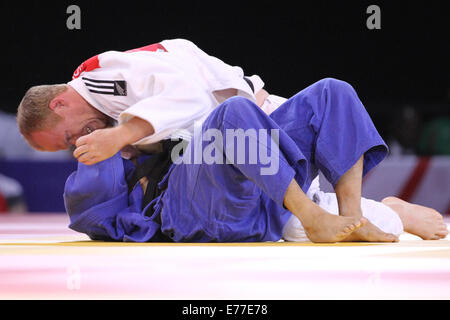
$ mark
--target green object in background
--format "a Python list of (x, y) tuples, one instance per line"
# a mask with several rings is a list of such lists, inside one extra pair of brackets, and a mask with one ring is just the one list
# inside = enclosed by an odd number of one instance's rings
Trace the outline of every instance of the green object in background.
[(419, 153), (425, 155), (450, 155), (450, 117), (445, 117), (432, 120), (425, 125), (420, 137), (418, 149)]

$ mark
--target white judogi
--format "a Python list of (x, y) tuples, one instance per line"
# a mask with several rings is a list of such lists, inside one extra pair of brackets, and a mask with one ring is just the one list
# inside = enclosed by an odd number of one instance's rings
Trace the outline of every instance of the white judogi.
[[(140, 146), (146, 146), (170, 137), (178, 137), (189, 140), (193, 133), (194, 121), (203, 121), (213, 109), (233, 95), (239, 95), (256, 102), (255, 94), (265, 86), (263, 82), (257, 74), (249, 77), (253, 85), (252, 89), (244, 79), (244, 73), (241, 67), (231, 66), (216, 58), (208, 55), (191, 42), (183, 39), (167, 40), (143, 50), (138, 49), (127, 52), (108, 51), (88, 60), (76, 70), (73, 81), (67, 83), (95, 108), (114, 119), (120, 124), (128, 121), (135, 116), (150, 122), (156, 132), (134, 144)], [(399, 217), (393, 210), (381, 203), (362, 198), (363, 215), (383, 231), (399, 235), (403, 231), (403, 226)], [(338, 214), (336, 194), (320, 192), (318, 176), (312, 183), (306, 195), (329, 213)], [(308, 241), (300, 221), (293, 215), (284, 228), (283, 238), (292, 241)], [(261, 108), (269, 115), (287, 99), (271, 94)]]
[(191, 42), (183, 39), (161, 41), (159, 48), (155, 47), (149, 50), (125, 52), (109, 51), (96, 56), (92, 70), (77, 70), (73, 81), (67, 83), (72, 87), (95, 108), (122, 124), (134, 117), (142, 118), (152, 124), (155, 133), (135, 143), (135, 145), (146, 145), (157, 142), (170, 136), (189, 138), (189, 134), (193, 134), (193, 122), (204, 120), (214, 108), (231, 96), (236, 94), (256, 102), (255, 94), (265, 85), (257, 74), (249, 77), (254, 87), (254, 92), (245, 80), (242, 68), (231, 66), (214, 57), (208, 55)]

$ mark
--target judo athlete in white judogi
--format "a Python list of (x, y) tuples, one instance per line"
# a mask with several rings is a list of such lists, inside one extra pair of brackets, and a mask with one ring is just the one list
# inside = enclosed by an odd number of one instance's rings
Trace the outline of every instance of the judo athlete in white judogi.
[[(245, 77), (242, 68), (230, 66), (205, 53), (188, 40), (170, 40), (127, 52), (107, 52), (88, 60), (79, 67), (65, 90), (48, 101), (48, 107), (62, 119), (50, 126), (27, 130), (20, 120), (34, 93), (29, 91), (19, 107), (18, 119), (23, 135), (37, 149), (53, 151), (76, 144), (75, 155), (80, 162), (78, 169), (67, 181), (65, 193), (66, 208), (71, 218), (71, 228), (87, 234), (93, 239), (121, 241), (159, 241), (196, 242), (249, 241), (308, 240), (329, 242), (345, 240), (395, 241), (403, 229), (415, 232), (409, 225), (404, 210), (398, 208), (401, 200), (391, 199), (393, 205), (389, 205), (361, 198), (356, 191), (359, 208), (365, 219), (342, 220), (324, 219), (332, 225), (335, 221), (339, 236), (316, 236), (314, 228), (304, 226), (295, 210), (302, 205), (286, 200), (288, 194), (306, 194), (313, 203), (333, 214), (341, 214), (346, 210), (338, 196), (321, 192), (318, 183), (318, 169), (335, 186), (359, 169), (359, 179), (387, 155), (387, 147), (379, 135), (353, 88), (347, 83), (334, 79), (324, 79), (303, 90), (289, 100), (273, 95), (260, 96), (264, 84), (258, 76)], [(278, 170), (272, 175), (260, 175), (265, 163), (239, 164), (226, 150), (215, 158), (223, 158), (223, 163), (194, 163), (187, 161), (171, 165), (159, 185), (158, 195), (144, 208), (140, 206), (143, 194), (139, 184), (129, 191), (126, 180), (133, 173), (134, 165), (118, 153), (125, 145), (121, 136), (134, 136), (126, 141), (141, 149), (155, 148), (160, 141), (177, 137), (191, 142), (180, 159), (184, 160), (193, 155), (196, 144), (205, 147), (210, 143), (197, 137), (192, 138), (196, 121), (202, 123), (201, 133), (213, 129), (226, 137), (226, 130), (251, 129), (279, 132), (279, 147), (272, 148), (270, 133), (263, 141), (258, 135), (256, 143), (267, 154), (278, 154)], [(424, 238), (442, 238), (447, 234), (435, 213), (432, 226), (415, 231)], [(152, 127), (144, 136), (136, 134), (139, 126), (131, 126), (138, 120)], [(363, 231), (369, 225), (369, 234), (352, 238), (353, 230)], [(224, 140), (215, 142), (218, 151), (228, 142)], [(116, 128), (106, 128), (111, 118), (115, 122)], [(73, 112), (82, 105), (86, 106), (84, 112)], [(234, 156), (243, 151), (233, 149)], [(113, 135), (121, 130), (121, 135)]]

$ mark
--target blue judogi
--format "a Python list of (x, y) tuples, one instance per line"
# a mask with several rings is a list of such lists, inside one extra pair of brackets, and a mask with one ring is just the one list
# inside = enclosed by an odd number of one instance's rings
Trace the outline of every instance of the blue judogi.
[[(71, 229), (86, 233), (93, 239), (124, 241), (226, 242), (251, 241), (276, 241), (281, 238), (283, 226), (292, 214), (282, 206), (285, 191), (294, 177), (305, 193), (320, 169), (333, 185), (364, 153), (364, 175), (387, 155), (387, 146), (379, 135), (365, 109), (351, 86), (344, 82), (333, 79), (324, 79), (301, 91), (268, 116), (257, 106), (246, 98), (234, 97), (226, 101), (210, 114), (201, 127), (203, 134), (212, 128), (222, 133), (223, 141), (213, 141), (217, 146), (227, 146), (227, 130), (278, 130), (280, 145), (273, 147), (270, 134), (264, 139), (258, 136), (248, 138), (267, 154), (278, 154), (278, 169), (273, 175), (261, 175), (261, 168), (268, 167), (258, 158), (256, 162), (240, 164), (236, 160), (238, 150), (228, 150), (216, 156), (228, 164), (184, 163), (173, 165), (159, 185), (163, 193), (148, 205), (154, 207), (154, 214), (147, 218), (140, 209), (141, 189), (137, 186), (129, 196), (125, 179), (133, 169), (129, 161), (123, 160), (117, 155), (96, 165), (89, 167), (80, 164), (77, 172), (71, 175), (66, 183), (65, 198), (66, 207), (71, 219)], [(194, 137), (182, 159), (192, 159), (198, 146), (207, 147), (212, 141), (204, 141), (200, 135)], [(246, 143), (247, 152), (250, 144)]]

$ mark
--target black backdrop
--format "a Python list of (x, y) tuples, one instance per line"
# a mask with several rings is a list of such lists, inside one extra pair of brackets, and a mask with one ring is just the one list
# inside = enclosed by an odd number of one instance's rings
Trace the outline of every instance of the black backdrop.
[[(81, 62), (93, 55), (108, 50), (125, 50), (172, 38), (185, 38), (194, 42), (205, 51), (231, 64), (242, 66), (247, 74), (258, 74), (263, 78), (269, 91), (287, 97), (322, 77), (334, 77), (348, 81), (355, 87), (370, 113), (379, 105), (397, 106), (410, 102), (422, 104), (446, 103), (450, 84), (450, 12), (444, 1), (425, 1), (421, 2), (395, 1), (271, 1), (135, 1), (131, 0), (113, 1), (2, 1), (1, 6), (1, 110), (14, 112), (25, 90), (31, 85), (69, 81), (74, 70)], [(366, 9), (372, 3), (381, 7), (381, 30), (368, 30), (366, 26)], [(67, 6), (77, 4), (81, 10), (81, 30), (67, 30)], [(448, 112), (448, 107), (444, 104), (440, 112)]]

